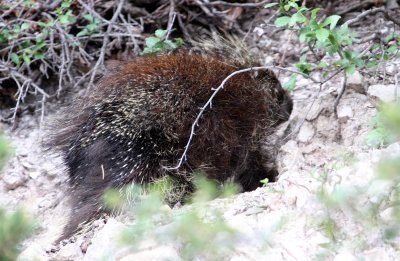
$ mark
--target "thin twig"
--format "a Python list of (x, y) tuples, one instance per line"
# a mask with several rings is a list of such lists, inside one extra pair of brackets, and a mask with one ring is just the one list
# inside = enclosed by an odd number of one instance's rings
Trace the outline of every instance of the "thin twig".
[(115, 22), (119, 15), (121, 11), (125, 1), (124, 0), (120, 0), (116, 10), (113, 16), (109, 22), (109, 24), (105, 33), (104, 36), (103, 44), (101, 48), (99, 57), (95, 65), (92, 69), (91, 72), (92, 72), (90, 80), (88, 86), (87, 90), (88, 92), (93, 84), (97, 71), (100, 66), (104, 66), (104, 61), (106, 48), (109, 42), (109, 35), (111, 31), (113, 23)]
[(341, 84), (341, 88), (334, 102), (334, 109), (335, 117), (338, 118), (337, 111), (337, 109), (339, 102), (345, 91), (347, 86), (347, 76), (345, 72), (343, 75), (343, 78)]
[(348, 26), (356, 22), (369, 15), (380, 13), (383, 13), (386, 19), (391, 21), (397, 25), (400, 26), (400, 20), (389, 15), (389, 13), (385, 9), (384, 7), (380, 7), (380, 8), (371, 9), (364, 12), (360, 14), (356, 17), (345, 22), (342, 26)]
[(201, 3), (204, 5), (208, 5), (213, 6), (218, 5), (222, 5), (236, 7), (259, 7), (271, 2), (271, 0), (264, 0), (264, 1), (257, 3), (233, 3), (222, 1), (205, 1)]
[(175, 7), (175, 0), (170, 0), (170, 5), (169, 16), (167, 28), (167, 34), (166, 32), (165, 40), (168, 40), (170, 34), (172, 30), (173, 25), (175, 21), (176, 16)]

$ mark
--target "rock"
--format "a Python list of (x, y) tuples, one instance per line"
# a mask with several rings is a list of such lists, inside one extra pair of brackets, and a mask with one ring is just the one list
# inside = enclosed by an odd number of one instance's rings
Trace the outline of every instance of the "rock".
[(126, 226), (112, 218), (111, 217), (103, 228), (103, 229), (98, 232), (97, 233), (92, 240), (92, 244), (87, 248), (87, 251), (83, 261), (102, 260), (113, 260), (117, 254), (117, 252), (120, 248), (120, 242), (122, 232), (126, 229)]
[(306, 116), (306, 120), (308, 121), (312, 121), (316, 119), (319, 115), (321, 112), (323, 108), (323, 106), (321, 106), (321, 102), (313, 104), (313, 105), (310, 110)]
[(13, 190), (23, 185), (24, 185), (27, 180), (27, 179), (23, 174), (19, 175), (15, 173), (11, 173), (13, 174), (4, 175), (2, 178), (5, 184), (6, 189), (9, 190)]
[(170, 246), (161, 246), (155, 248), (149, 249), (139, 252), (131, 254), (127, 254), (127, 255), (122, 257), (117, 259), (121, 261), (142, 260), (175, 260), (177, 261), (182, 260), (179, 255), (177, 251), (177, 250)]
[(282, 156), (278, 163), (282, 168), (290, 169), (291, 168), (295, 168), (296, 165), (297, 167), (298, 162), (302, 162), (304, 159), (303, 155), (297, 144), (297, 142), (293, 140), (290, 140), (285, 144), (281, 147), (282, 153), (283, 151)]
[(30, 163), (26, 161), (22, 161), (21, 164), (24, 168), (28, 170), (33, 168), (32, 164), (30, 164)]
[(387, 9), (395, 9), (399, 8), (399, 4), (395, 1), (397, 0), (387, 0), (387, 1), (386, 5)]
[(394, 101), (399, 98), (400, 98), (400, 90), (397, 89), (397, 98), (396, 95), (396, 90), (397, 86), (392, 84), (393, 85), (373, 85), (369, 86), (368, 91), (368, 95), (375, 97), (383, 101), (384, 102), (390, 102)]
[(44, 261), (49, 259), (46, 256), (45, 250), (38, 244), (37, 243), (33, 243), (21, 253), (20, 254), (17, 258), (17, 261), (33, 261), (31, 260), (38, 261)]
[(80, 260), (83, 258), (83, 254), (81, 250), (80, 245), (79, 243), (75, 242), (76, 243), (71, 243), (66, 245), (60, 249), (55, 258), (55, 260), (62, 261), (69, 261)]
[(365, 251), (362, 257), (364, 260), (373, 261), (387, 261), (392, 260), (386, 252), (386, 250), (382, 248), (376, 248), (371, 250)]
[(298, 136), (298, 140), (305, 143), (309, 142), (314, 135), (315, 133), (315, 131), (311, 123), (305, 121), (301, 127)]
[(391, 222), (395, 221), (396, 222), (395, 216), (396, 210), (395, 212), (395, 208), (391, 207), (388, 207), (379, 213), (379, 214), (381, 218), (384, 222)]
[(38, 171), (30, 171), (29, 174), (30, 178), (35, 179), (35, 180), (40, 176), (40, 172)]
[(354, 113), (351, 107), (347, 105), (343, 105), (345, 106), (339, 106), (337, 110), (337, 114), (339, 119), (343, 119), (346, 120), (352, 118), (354, 115)]
[(366, 94), (366, 90), (362, 75), (357, 71), (356, 70), (353, 74), (348, 76), (347, 81), (347, 87), (348, 91), (350, 89), (354, 90), (354, 91), (362, 94)]
[(358, 260), (353, 254), (346, 250), (342, 251), (338, 251), (340, 252), (334, 257), (333, 261), (344, 261), (342, 260), (351, 261), (356, 261)]
[(399, 142), (395, 142), (397, 143), (390, 144), (387, 148), (383, 150), (385, 156), (388, 157), (400, 157), (400, 144)]

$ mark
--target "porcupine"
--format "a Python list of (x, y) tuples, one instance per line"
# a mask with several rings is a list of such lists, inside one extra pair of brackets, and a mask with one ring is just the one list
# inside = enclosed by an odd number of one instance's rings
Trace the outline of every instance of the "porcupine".
[(165, 177), (170, 177), (178, 184), (175, 197), (165, 200), (171, 204), (176, 203), (193, 190), (192, 180), (193, 172), (198, 170), (208, 178), (220, 182), (232, 179), (240, 185), (243, 191), (252, 191), (261, 185), (260, 180), (267, 178), (273, 182), (278, 175), (277, 168), (265, 165), (271, 158), (262, 146), (266, 138), (274, 132), (277, 126), (288, 119), (291, 113), (293, 104), (289, 95), (281, 86), (272, 70), (261, 70), (242, 73), (236, 75), (226, 82), (225, 86), (213, 99), (212, 106), (206, 109), (196, 129), (185, 160), (181, 167), (175, 171), (166, 167), (176, 165), (183, 152), (191, 132), (191, 127), (200, 109), (207, 101), (214, 91), (229, 74), (241, 69), (259, 65), (256, 62), (241, 58), (233, 47), (229, 54), (225, 50), (192, 52), (187, 49), (165, 54), (154, 54), (137, 57), (131, 61), (119, 63), (102, 77), (86, 97), (75, 100), (59, 119), (47, 144), (51, 148), (60, 152), (66, 165), (69, 177), (69, 193), (72, 207), (68, 222), (60, 239), (68, 238), (78, 230), (79, 225), (88, 221), (104, 211), (102, 197), (107, 189), (119, 189), (129, 184), (149, 184)]

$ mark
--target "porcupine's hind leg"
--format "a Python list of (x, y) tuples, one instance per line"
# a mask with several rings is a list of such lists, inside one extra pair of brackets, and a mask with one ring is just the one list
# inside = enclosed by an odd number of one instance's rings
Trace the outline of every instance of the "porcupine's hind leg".
[(245, 160), (244, 167), (238, 174), (235, 178), (235, 182), (242, 186), (242, 192), (252, 191), (263, 185), (260, 181), (267, 178), (269, 182), (274, 182), (279, 174), (274, 164), (270, 167), (265, 166), (266, 162), (265, 155), (264, 157), (260, 151), (253, 150), (255, 151), (249, 151), (247, 156)]
[(83, 148), (79, 148), (71, 150), (67, 153), (66, 162), (69, 171), (70, 181), (70, 187), (68, 188), (67, 195), (70, 199), (71, 209), (68, 219), (61, 236), (57, 241), (69, 238), (78, 231), (81, 225), (86, 223), (101, 215), (105, 210), (103, 206), (103, 196), (106, 190), (113, 187), (113, 182), (111, 172), (114, 164), (112, 160), (113, 156), (112, 146), (103, 139), (97, 139), (94, 143)]

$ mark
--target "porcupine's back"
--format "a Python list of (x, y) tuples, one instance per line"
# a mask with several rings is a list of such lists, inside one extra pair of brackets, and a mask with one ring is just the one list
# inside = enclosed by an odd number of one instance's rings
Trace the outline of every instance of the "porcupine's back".
[[(291, 100), (282, 88), (272, 72), (244, 73), (235, 76), (227, 82), (224, 89), (218, 93), (200, 121), (189, 149), (187, 160), (178, 171), (167, 171), (164, 166), (175, 166), (189, 138), (191, 126), (200, 109), (210, 97), (216, 87), (231, 73), (250, 66), (236, 62), (232, 65), (217, 56), (191, 54), (187, 52), (180, 53), (138, 57), (133, 61), (119, 64), (118, 69), (101, 79), (90, 95), (76, 102), (61, 122), (61, 130), (53, 139), (52, 145), (57, 147), (61, 150), (69, 171), (72, 203), (72, 215), (64, 233), (65, 238), (76, 230), (79, 223), (86, 221), (102, 209), (101, 198), (107, 188), (119, 188), (132, 183), (145, 184), (168, 175), (177, 176), (182, 173), (189, 173), (195, 170), (203, 170), (207, 177), (221, 181), (234, 176), (241, 184), (244, 190), (251, 190), (260, 179), (267, 177), (273, 179), (276, 174), (275, 170), (267, 171), (262, 165), (263, 155), (260, 151), (260, 141), (267, 133), (272, 133), (277, 125), (287, 119), (291, 111)], [(182, 184), (191, 181), (181, 179)]]

